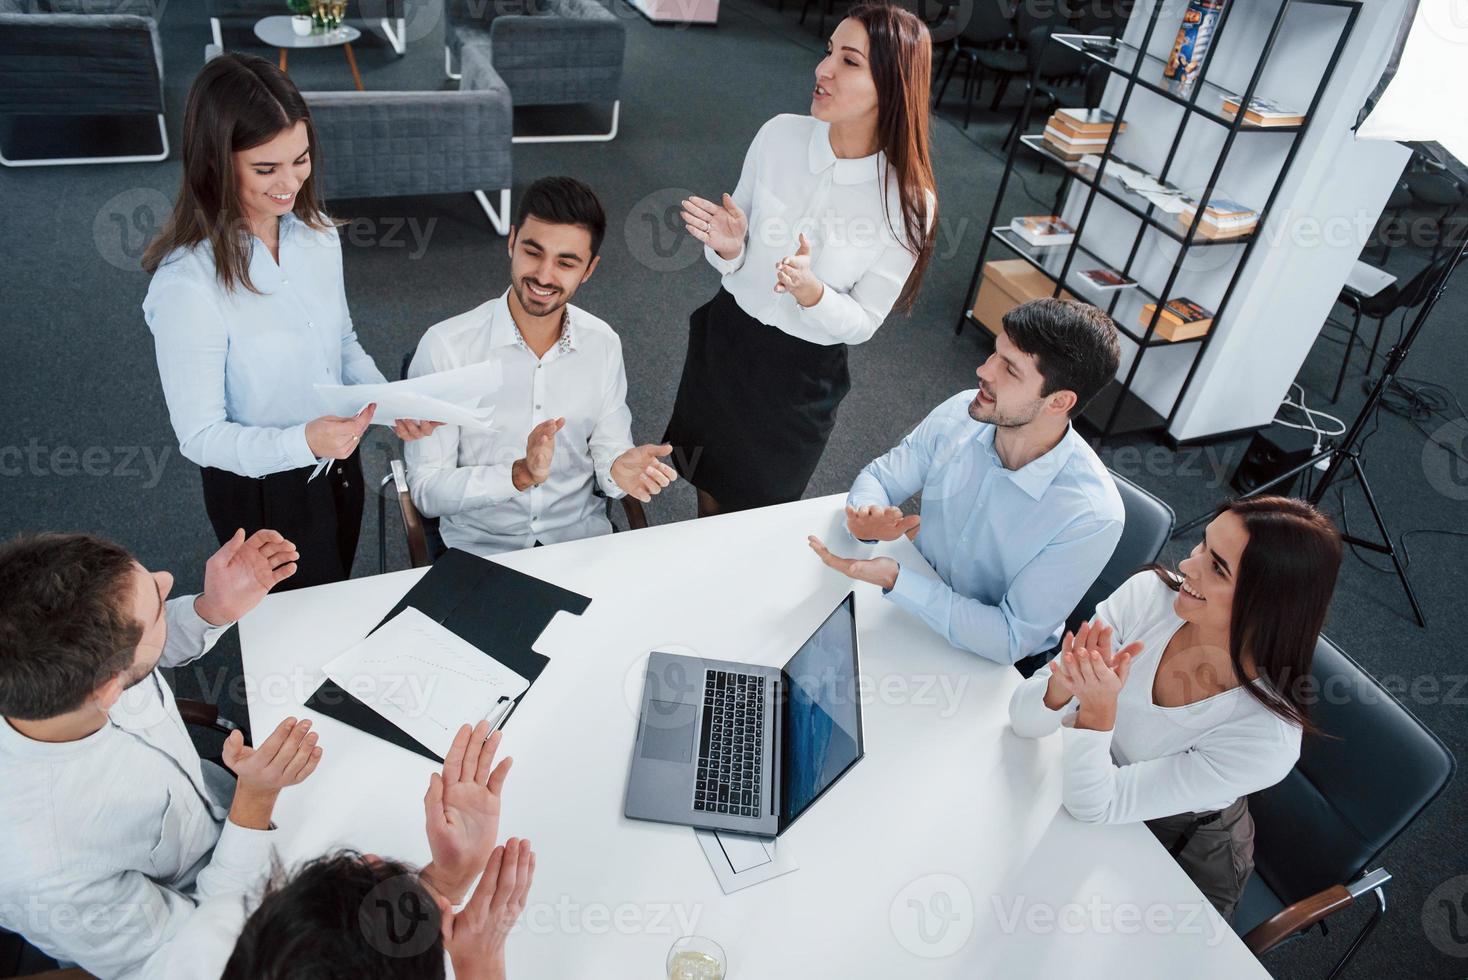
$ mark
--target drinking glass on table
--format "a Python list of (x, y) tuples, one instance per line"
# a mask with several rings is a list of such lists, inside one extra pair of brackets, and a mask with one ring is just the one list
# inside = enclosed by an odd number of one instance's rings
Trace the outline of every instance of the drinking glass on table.
[(677, 940), (670, 949), (666, 964), (668, 980), (724, 980), (727, 969), (727, 961), (723, 949), (712, 940), (698, 936), (686, 936)]

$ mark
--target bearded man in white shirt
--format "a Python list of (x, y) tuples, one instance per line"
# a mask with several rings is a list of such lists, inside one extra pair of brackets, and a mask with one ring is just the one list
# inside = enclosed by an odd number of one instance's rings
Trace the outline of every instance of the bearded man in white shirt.
[(178, 667), (206, 653), (226, 626), (253, 609), (271, 588), (295, 572), (298, 552), (273, 529), (246, 537), (241, 529), (206, 564), (203, 594), (167, 599), (174, 580), (168, 572), (148, 572), (121, 546), (91, 536), (51, 534), (17, 538), (0, 546), (0, 836), (0, 923), (64, 964), (72, 963), (105, 980), (144, 976), (203, 898), (254, 879), (271, 860), (271, 813), (279, 791), (308, 777), (322, 755), (308, 721), (285, 720), (262, 744), (248, 748), (237, 730), (224, 744), (223, 759), (236, 775), (198, 757), (160, 667)]
[(474, 309), (432, 326), (421, 340), (408, 373), (411, 378), (493, 360), (501, 366), (502, 386), (487, 397), (495, 409), (489, 433), (444, 424), (428, 437), (404, 445), (411, 499), (425, 516), (442, 518), (439, 529), (446, 545), (484, 555), (610, 533), (611, 526), (595, 491), (612, 500), (629, 494), (645, 503), (676, 479), (676, 471), (658, 459), (671, 453), (670, 445), (632, 445), (620, 340), (606, 323), (569, 303), (595, 270), (606, 221), (601, 205), (589, 187), (569, 177), (536, 180), (523, 196), (509, 238), (511, 284), (506, 292)]

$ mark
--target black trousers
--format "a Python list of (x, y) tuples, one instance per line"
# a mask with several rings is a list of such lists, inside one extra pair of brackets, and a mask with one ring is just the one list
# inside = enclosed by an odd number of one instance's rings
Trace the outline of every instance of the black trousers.
[(243, 527), (247, 535), (263, 528), (274, 529), (295, 544), (300, 556), (296, 573), (275, 588), (275, 592), (336, 582), (350, 578), (360, 533), (365, 497), (359, 451), (347, 459), (337, 461), (313, 481), (307, 482), (314, 466), (253, 478), (209, 467), (202, 468), (204, 500), (208, 516), (221, 545)]

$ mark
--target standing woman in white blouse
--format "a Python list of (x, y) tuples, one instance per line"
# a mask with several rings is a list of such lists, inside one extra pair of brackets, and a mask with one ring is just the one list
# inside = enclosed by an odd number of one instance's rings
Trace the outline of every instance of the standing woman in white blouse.
[(1316, 644), (1326, 617), (1342, 555), (1341, 539), (1332, 523), (1307, 502), (1281, 497), (1257, 497), (1230, 502), (1206, 528), (1203, 540), (1173, 573), (1158, 568), (1138, 573), (1098, 606), (1096, 621), (1065, 637), (1060, 655), (1017, 688), (1010, 703), (1011, 726), (1020, 737), (1039, 737), (1060, 730), (1063, 738), (1063, 800), (1067, 811), (1082, 821), (1107, 823), (1145, 822), (1225, 919), (1230, 917), (1253, 867), (1253, 827), (1246, 796), (1282, 781), (1299, 759), (1302, 733), (1314, 733), (1304, 696)]
[(723, 274), (720, 291), (690, 316), (690, 340), (674, 410), (663, 441), (673, 444), (675, 466), (698, 488), (699, 516), (795, 500), (801, 496), (822, 454), (840, 403), (850, 388), (846, 347), (868, 340), (893, 309), (910, 310), (931, 254), (937, 205), (928, 144), (928, 107), (931, 49), (928, 30), (916, 16), (895, 6), (863, 2), (837, 26), (818, 65), (809, 116), (779, 115), (763, 125), (748, 150), (736, 188), (718, 203), (694, 196), (682, 202), (686, 230), (704, 244), (707, 260)]
[[(370, 405), (354, 418), (320, 416), (313, 385), (379, 383), (385, 380), (357, 339), (346, 303), (338, 230), (321, 208), (313, 174), (317, 145), (307, 106), (293, 83), (270, 62), (255, 56), (226, 54), (209, 61), (190, 88), (183, 134), (183, 174), (178, 199), (163, 231), (150, 245), (141, 264), (153, 277), (142, 308), (155, 341), (162, 386), (182, 455), (201, 466), (206, 511), (221, 544), (241, 529), (273, 528), (295, 544), (300, 555), (297, 574), (277, 588), (297, 588), (349, 578), (360, 531), (364, 493), (358, 445), (374, 411)], [(403, 439), (420, 438), (437, 424), (400, 421), (394, 428)], [(307, 482), (319, 457), (336, 460), (318, 479)]]

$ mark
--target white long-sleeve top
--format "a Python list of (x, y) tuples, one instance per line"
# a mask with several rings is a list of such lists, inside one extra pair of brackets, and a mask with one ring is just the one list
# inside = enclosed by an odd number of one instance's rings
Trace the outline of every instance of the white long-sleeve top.
[[(131, 688), (109, 712), (108, 723), (92, 735), (72, 742), (46, 743), (27, 738), (0, 719), (0, 839), (0, 924), (64, 963), (74, 963), (103, 980), (131, 980), (145, 974), (202, 899), (256, 880), (260, 868), (268, 865), (273, 832), (245, 829), (226, 820), (234, 778), (196, 754), (169, 687), (156, 669)], [(194, 595), (171, 600), (166, 607), (167, 639), (158, 666), (176, 667), (203, 655), (223, 630), (212, 628), (194, 612)]]
[(1290, 772), (1300, 755), (1301, 729), (1269, 711), (1240, 686), (1180, 707), (1160, 707), (1151, 696), (1160, 660), (1167, 644), (1184, 622), (1173, 610), (1174, 593), (1151, 571), (1138, 573), (1097, 607), (1097, 617), (1114, 628), (1113, 649), (1135, 642), (1144, 644), (1119, 695), (1113, 731), (1106, 732), (1073, 728), (1078, 702), (1075, 698), (1056, 711), (1043, 704), (1051, 673), (1048, 664), (1016, 688), (1009, 705), (1012, 729), (1021, 737), (1041, 737), (1060, 729), (1063, 741), (1063, 803), (1072, 816), (1087, 822), (1127, 823), (1191, 812), (1200, 813), (1223, 809), (1241, 797), (1276, 784)]
[[(792, 336), (820, 345), (856, 344), (869, 340), (887, 317), (915, 265), (917, 256), (902, 243), (905, 233), (896, 176), (882, 151), (863, 158), (837, 158), (829, 141), (829, 124), (809, 116), (781, 114), (764, 123), (749, 147), (732, 197), (747, 216), (748, 232), (744, 249), (733, 260), (725, 260), (705, 245), (705, 257), (722, 275), (722, 284), (747, 314)], [(777, 262), (797, 251), (801, 231), (811, 243), (812, 274), (826, 285), (820, 301), (803, 309), (789, 292), (775, 292)], [(935, 212), (935, 198), (928, 192), (928, 227)]]
[[(440, 532), (447, 545), (483, 555), (611, 533), (603, 502), (594, 496), (594, 484), (610, 499), (626, 495), (610, 476), (614, 460), (633, 446), (620, 339), (605, 322), (570, 304), (561, 338), (539, 359), (523, 341), (509, 308), (507, 293), (432, 327), (421, 340), (409, 371), (411, 378), (493, 360), (500, 366), (501, 387), (483, 400), (494, 405), (491, 433), (444, 424), (427, 437), (404, 444), (404, 454), (411, 496), (423, 515), (441, 517)], [(528, 434), (539, 422), (563, 416), (567, 422), (556, 437), (549, 476), (544, 484), (519, 491), (510, 476), (514, 462), (525, 455)]]
[(307, 422), (326, 414), (313, 385), (379, 383), (385, 380), (358, 341), (346, 301), (339, 235), (334, 227), (317, 232), (289, 213), (280, 219), (278, 264), (260, 239), (252, 239), (249, 272), (257, 293), (240, 286), (228, 293), (218, 284), (211, 247), (206, 242), (169, 255), (154, 274), (142, 310), (153, 334), (161, 382), (182, 456), (198, 464), (255, 478), (316, 463), (304, 433)]

